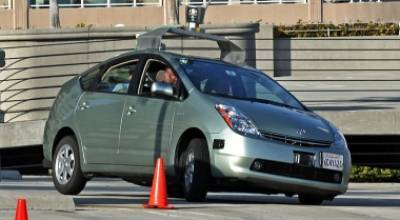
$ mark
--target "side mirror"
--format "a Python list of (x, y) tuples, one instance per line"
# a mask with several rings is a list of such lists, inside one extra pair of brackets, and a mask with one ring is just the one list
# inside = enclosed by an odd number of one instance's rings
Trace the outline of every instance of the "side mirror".
[(155, 95), (161, 95), (171, 97), (173, 97), (173, 88), (171, 84), (160, 82), (153, 82), (151, 88), (151, 93)]
[(0, 49), (0, 67), (4, 67), (5, 65), (5, 54), (4, 50)]

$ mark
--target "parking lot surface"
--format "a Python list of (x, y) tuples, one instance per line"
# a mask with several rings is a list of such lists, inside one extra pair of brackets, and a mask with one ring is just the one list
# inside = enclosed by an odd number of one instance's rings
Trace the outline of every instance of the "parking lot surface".
[(24, 177), (22, 181), (1, 180), (0, 185), (0, 220), (14, 219), (16, 199), (22, 197), (27, 199), (29, 219), (60, 219), (140, 219), (225, 219), (229, 220), (248, 219), (272, 219), (276, 220), (283, 219), (287, 220), (294, 219), (298, 220), (305, 219), (350, 219), (354, 220), (383, 219), (400, 219), (400, 183), (352, 183), (347, 193), (338, 197), (333, 201), (326, 201), (320, 206), (307, 206), (299, 204), (296, 197), (290, 198), (280, 195), (272, 195), (237, 193), (209, 193), (205, 203), (189, 203), (182, 199), (169, 199), (170, 203), (176, 207), (172, 210), (143, 209), (142, 204), (148, 202), (149, 188), (137, 186), (118, 179), (95, 179), (89, 182), (84, 191), (79, 196), (65, 196), (57, 193), (49, 177), (36, 177)]

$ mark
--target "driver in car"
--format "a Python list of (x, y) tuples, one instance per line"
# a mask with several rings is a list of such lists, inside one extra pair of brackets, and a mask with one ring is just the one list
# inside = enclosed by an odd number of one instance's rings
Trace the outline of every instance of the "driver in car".
[(178, 98), (180, 94), (179, 92), (180, 90), (177, 76), (176, 75), (173, 70), (169, 67), (164, 68), (166, 69), (160, 70), (158, 71), (156, 75), (156, 81), (170, 84), (173, 88), (173, 93), (175, 98)]
[(157, 81), (171, 84), (172, 86), (176, 87), (177, 81), (177, 77), (171, 68), (167, 67), (163, 70), (161, 70), (157, 72), (156, 79)]

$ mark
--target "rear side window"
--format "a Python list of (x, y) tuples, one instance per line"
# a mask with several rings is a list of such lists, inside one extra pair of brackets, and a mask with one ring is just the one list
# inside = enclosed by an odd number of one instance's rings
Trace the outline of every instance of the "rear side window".
[(97, 86), (96, 91), (105, 92), (118, 93), (127, 94), (130, 83), (138, 63), (138, 60), (133, 60), (135, 61), (130, 61), (118, 64), (109, 68), (104, 74), (101, 79)]
[(93, 90), (98, 80), (99, 74), (100, 74), (100, 70), (99, 66), (97, 66), (90, 69), (82, 76), (80, 80), (81, 84), (83, 90)]

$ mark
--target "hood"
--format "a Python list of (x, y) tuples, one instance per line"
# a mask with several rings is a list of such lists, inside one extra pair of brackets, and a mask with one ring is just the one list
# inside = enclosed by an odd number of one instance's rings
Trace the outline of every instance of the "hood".
[[(238, 109), (253, 121), (260, 131), (265, 131), (271, 133), (279, 134), (287, 136), (318, 141), (334, 142), (334, 135), (328, 123), (321, 117), (315, 113), (302, 110), (289, 108), (270, 104), (249, 101), (245, 100), (233, 99), (216, 96), (212, 98), (215, 104), (224, 104), (233, 106)], [(305, 133), (300, 135), (299, 129), (304, 129)]]

